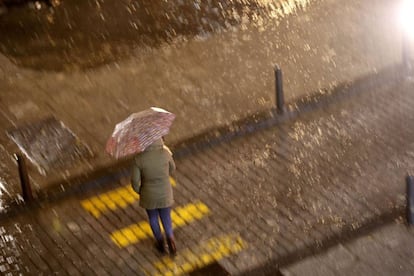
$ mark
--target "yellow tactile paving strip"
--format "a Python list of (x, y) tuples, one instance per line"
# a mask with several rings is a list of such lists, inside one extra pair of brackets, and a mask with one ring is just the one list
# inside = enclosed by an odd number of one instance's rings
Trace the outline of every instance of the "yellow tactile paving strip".
[[(91, 214), (96, 218), (98, 218), (104, 213), (115, 210), (119, 208), (126, 208), (130, 204), (134, 203), (139, 199), (139, 195), (132, 189), (131, 185), (126, 185), (128, 186), (121, 187), (99, 195), (81, 201), (81, 205), (85, 210)], [(172, 186), (176, 186), (176, 182), (172, 177), (170, 179)]]
[(162, 275), (166, 276), (173, 275), (180, 275), (185, 274), (208, 265), (223, 258), (232, 254), (236, 254), (248, 246), (238, 234), (229, 234), (211, 238), (195, 248), (190, 249), (188, 248), (178, 252), (178, 254), (174, 259), (167, 256), (163, 257), (160, 261), (155, 262), (153, 265), (156, 271), (146, 271), (146, 275)]
[[(167, 256), (164, 257), (152, 264), (148, 263), (149, 267), (144, 270), (147, 275), (180, 275), (185, 274), (208, 265), (230, 255), (238, 253), (246, 247), (246, 244), (238, 234), (228, 234), (215, 237), (201, 243), (195, 248), (187, 248), (179, 251), (177, 256), (173, 259)], [(115, 211), (118, 209), (125, 208), (139, 200), (139, 195), (132, 189), (131, 185), (127, 185), (83, 200), (80, 203), (83, 208), (97, 219), (107, 212)], [(120, 249), (136, 243), (144, 239), (152, 237), (152, 233), (149, 223), (145, 220), (117, 230), (109, 234), (109, 237)], [(174, 228), (181, 227), (200, 219), (209, 214), (211, 210), (203, 203), (199, 201), (177, 207), (172, 210), (171, 216)], [(172, 186), (176, 186), (176, 181), (172, 178), (170, 178)]]
[[(125, 247), (132, 244), (139, 242), (141, 240), (152, 236), (152, 234), (149, 223), (147, 221), (143, 221), (136, 224), (133, 224), (129, 226), (114, 232), (110, 235), (111, 239), (114, 243), (120, 247)], [(197, 202), (175, 208), (172, 210), (171, 215), (173, 226), (174, 228), (183, 226), (196, 220), (200, 219), (211, 211), (209, 209), (203, 202)]]

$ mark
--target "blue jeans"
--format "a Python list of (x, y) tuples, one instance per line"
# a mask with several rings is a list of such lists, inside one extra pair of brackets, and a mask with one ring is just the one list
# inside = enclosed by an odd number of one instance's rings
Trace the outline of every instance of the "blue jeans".
[(173, 232), (171, 216), (171, 209), (172, 208), (168, 207), (167, 208), (151, 209), (146, 209), (148, 216), (150, 225), (154, 236), (157, 241), (159, 241), (163, 239), (163, 237), (161, 231), (159, 222), (159, 218), (160, 218), (165, 232), (168, 239), (169, 238), (173, 238)]

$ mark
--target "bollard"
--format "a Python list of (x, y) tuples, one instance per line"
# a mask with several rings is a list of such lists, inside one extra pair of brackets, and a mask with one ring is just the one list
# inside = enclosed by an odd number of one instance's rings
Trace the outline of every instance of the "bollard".
[(276, 104), (277, 110), (279, 113), (283, 113), (284, 111), (284, 97), (283, 86), (282, 71), (278, 65), (276, 65), (275, 68), (275, 79), (276, 99)]
[(407, 72), (411, 69), (411, 64), (409, 50), (409, 41), (407, 37), (405, 36), (403, 36), (402, 43), (402, 61), (404, 70)]
[(410, 225), (414, 224), (414, 179), (412, 176), (408, 175), (406, 178), (406, 182), (407, 188), (406, 190), (407, 194), (407, 210), (406, 208), (407, 214), (407, 221), (409, 225)]
[(33, 197), (31, 189), (29, 177), (27, 171), (27, 169), (24, 158), (21, 154), (14, 154), (15, 158), (18, 164), (19, 175), (21, 184), (22, 194), (23, 198), (25, 202), (29, 202), (33, 200)]

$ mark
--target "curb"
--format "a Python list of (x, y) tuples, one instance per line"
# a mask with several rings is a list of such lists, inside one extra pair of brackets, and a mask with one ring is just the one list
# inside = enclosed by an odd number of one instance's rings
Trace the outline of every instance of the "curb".
[(375, 74), (362, 77), (349, 83), (340, 84), (331, 91), (326, 90), (301, 98), (296, 99), (285, 107), (284, 113), (278, 113), (276, 108), (256, 113), (245, 118), (235, 121), (229, 125), (210, 129), (200, 134), (193, 137), (177, 143), (171, 147), (176, 158), (182, 158), (195, 152), (234, 139), (238, 137), (242, 137), (261, 130), (270, 128), (283, 123), (294, 120), (299, 117), (316, 110), (336, 103), (342, 100), (355, 96), (359, 93), (390, 82), (397, 82), (404, 79), (404, 67), (398, 64), (387, 68)]
[(338, 244), (339, 242), (346, 243), (358, 238), (362, 237), (371, 233), (380, 227), (387, 225), (399, 218), (404, 216), (405, 206), (398, 206), (393, 209), (391, 209), (387, 212), (370, 219), (365, 223), (356, 228), (352, 228), (352, 226), (345, 227), (338, 233), (327, 237), (323, 240), (317, 241), (303, 249), (300, 249), (284, 257), (272, 259), (259, 267), (254, 268), (241, 274), (241, 276), (256, 275), (275, 275), (280, 276), (284, 275), (280, 272), (280, 268), (294, 263), (299, 260), (324, 252)]

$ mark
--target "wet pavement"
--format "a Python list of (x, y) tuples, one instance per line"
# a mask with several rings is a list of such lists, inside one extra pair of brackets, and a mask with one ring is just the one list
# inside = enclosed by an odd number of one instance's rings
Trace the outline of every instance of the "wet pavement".
[(351, 87), (340, 101), (333, 101), (322, 108), (304, 113), (295, 119), (201, 150), (177, 159), (177, 172), (173, 180), (176, 202), (172, 213), (179, 253), (175, 259), (159, 256), (154, 249), (144, 211), (138, 205), (138, 199), (130, 189), (128, 176), (95, 184), (93, 189), (84, 189), (61, 199), (29, 208), (2, 221), (2, 249), (4, 257), (0, 266), (3, 272), (33, 274), (58, 272), (71, 275), (97, 274), (124, 275), (186, 274), (215, 262), (227, 273), (234, 275), (242, 274), (275, 273), (280, 265), (287, 264), (321, 250), (370, 226), (390, 222), (403, 215), (405, 203), (405, 175), (414, 170), (413, 96), (414, 83), (401, 78), (399, 71), (393, 71), (380, 87), (365, 86), (365, 91), (356, 91)]
[[(273, 275), (283, 266), (282, 273), (289, 273), (301, 259), (323, 251), (368, 229), (373, 230), (402, 216), (405, 206), (405, 175), (413, 171), (414, 158), (413, 137), (413, 82), (399, 66), (388, 66), (400, 61), (399, 33), (390, 22), (389, 12), (393, 6), (387, 1), (350, 1), (345, 7), (336, 0), (307, 2), (290, 15), (278, 18), (267, 15), (260, 24), (245, 25), (226, 17), (231, 23), (229, 29), (215, 30), (205, 36), (195, 32), (179, 42), (168, 41), (157, 48), (150, 44), (143, 48), (134, 41), (132, 51), (120, 60), (116, 54), (101, 62), (92, 59), (84, 64), (74, 62), (76, 54), (82, 61), (88, 47), (80, 47), (81, 54), (74, 51), (57, 67), (65, 47), (47, 53), (45, 70), (37, 71), (40, 63), (36, 54), (22, 48), (38, 41), (29, 35), (19, 46), (26, 57), (15, 55), (19, 36), (9, 32), (1, 38), (0, 73), (0, 124), (5, 131), (0, 137), (0, 182), (1, 206), (10, 212), (1, 216), (0, 237), (0, 272), (9, 274), (142, 275), (203, 274), (206, 267), (224, 274)], [(130, 189), (127, 173), (111, 174), (128, 163), (113, 161), (103, 153), (104, 145), (115, 123), (125, 118), (131, 112), (144, 109), (151, 105), (162, 106), (178, 115), (166, 143), (174, 146), (178, 170), (174, 178), (175, 203), (173, 217), (179, 253), (175, 259), (156, 255), (144, 211), (138, 207), (138, 198)], [(68, 148), (87, 148), (91, 154), (64, 164), (44, 163), (40, 170), (36, 162), (29, 162), (29, 172), (38, 201), (26, 207), (16, 207), (12, 202), (21, 200), (16, 166), (12, 154), (32, 147), (22, 139), (16, 145), (13, 133), (25, 133), (27, 125), (40, 126), (52, 115), (53, 128), (41, 127), (40, 136), (52, 139), (66, 133), (69, 145), (54, 144), (53, 151), (65, 153)], [(273, 113), (273, 65), (276, 61), (285, 67), (287, 108), (284, 115)], [(1, 32), (18, 23), (18, 9), (0, 16)], [(93, 10), (114, 2), (81, 2)], [(41, 29), (30, 34), (36, 37), (41, 34), (44, 23), (23, 25)], [(29, 20), (39, 20), (49, 12), (42, 9)], [(401, 232), (397, 232), (395, 240), (408, 238)], [(250, 9), (251, 14), (262, 9), (260, 5)], [(210, 1), (213, 9), (222, 2)], [(246, 120), (257, 124), (238, 125)], [(235, 1), (235, 7), (225, 9), (239, 11)], [(25, 138), (38, 138), (30, 133)], [(200, 19), (187, 13), (188, 18)], [(316, 267), (321, 263), (309, 261)], [(98, 178), (103, 174), (113, 177)]]
[[(205, 32), (209, 35), (190, 35), (185, 39), (168, 41), (158, 47), (140, 46), (134, 42), (126, 43), (135, 49), (123, 59), (109, 53), (112, 61), (105, 64), (92, 62), (88, 68), (77, 65), (68, 71), (63, 68), (48, 68), (47, 64), (54, 66), (76, 62), (65, 54), (65, 40), (71, 40), (71, 32), (66, 33), (65, 22), (83, 22), (76, 17), (84, 11), (77, 5), (71, 6), (65, 1), (55, 8), (55, 13), (68, 13), (64, 16), (56, 16), (56, 23), (48, 23), (46, 14), (49, 9), (14, 8), (0, 18), (1, 40), (0, 73), (2, 94), (0, 98), (0, 125), (7, 131), (29, 124), (38, 124), (50, 116), (63, 123), (91, 153), (63, 168), (40, 171), (35, 164), (29, 163), (29, 172), (35, 192), (40, 193), (51, 187), (65, 189), (74, 182), (78, 183), (98, 171), (104, 171), (118, 164), (104, 153), (104, 146), (115, 124), (124, 119), (131, 113), (153, 106), (159, 106), (177, 114), (171, 133), (166, 137), (168, 145), (176, 145), (193, 137), (261, 112), (268, 112), (274, 105), (274, 64), (278, 63), (283, 70), (286, 102), (294, 104), (296, 100), (305, 96), (330, 94), (338, 86), (345, 85), (362, 76), (373, 74), (401, 60), (400, 33), (389, 14), (396, 7), (384, 1), (350, 2), (343, 8), (341, 3), (331, 0), (320, 1), (285, 1), (282, 5), (284, 13), (264, 12), (272, 2), (263, 5), (255, 4), (249, 14), (261, 11), (264, 15), (220, 31)], [(15, 201), (18, 190), (18, 177), (12, 155), (22, 150), (3, 132), (0, 137), (5, 163), (1, 181), (7, 183), (11, 201)], [(96, 10), (100, 4), (104, 13), (115, 8), (112, 1), (93, 2), (78, 4)], [(80, 60), (100, 51), (81, 46), (86, 44), (79, 41), (66, 47), (79, 46)], [(56, 47), (56, 51), (48, 51), (50, 41), (44, 38), (48, 36), (55, 40), (54, 34), (60, 36), (62, 47)], [(112, 28), (113, 39), (107, 37), (110, 48), (122, 43), (123, 39), (119, 38)], [(96, 29), (96, 35), (107, 23), (86, 25)], [(101, 47), (103, 43), (99, 40), (89, 44)], [(221, 2), (211, 1), (212, 9)], [(95, 31), (87, 29), (87, 33), (94, 37)], [(23, 51), (27, 56), (19, 56), (16, 52)], [(98, 13), (89, 20), (99, 20)], [(72, 32), (83, 31), (81, 25)], [(232, 18), (223, 16), (224, 23)], [(119, 23), (126, 24), (130, 16)], [(77, 50), (72, 50), (69, 55), (76, 55)], [(125, 3), (118, 7), (124, 12)], [(229, 8), (224, 14), (230, 14), (233, 9)], [(185, 14), (190, 18), (194, 17), (190, 12)], [(236, 15), (241, 9), (234, 7)], [(44, 64), (44, 68), (38, 71), (40, 64)], [(140, 1), (129, 3), (135, 6)], [(374, 44), (376, 51), (371, 51)]]
[[(282, 275), (288, 276), (299, 275), (412, 275), (414, 270), (413, 255), (413, 251), (411, 247), (406, 245), (413, 243), (414, 235), (412, 228), (407, 228), (405, 224), (398, 220), (395, 222), (381, 227), (367, 235), (345, 243), (338, 244), (324, 253), (307, 258), (282, 269)], [(373, 252), (381, 252), (381, 254), (373, 254)]]

